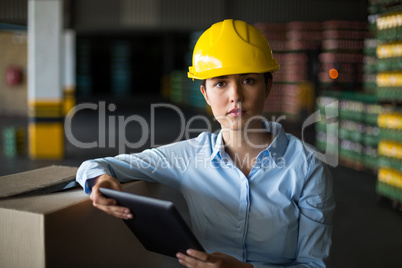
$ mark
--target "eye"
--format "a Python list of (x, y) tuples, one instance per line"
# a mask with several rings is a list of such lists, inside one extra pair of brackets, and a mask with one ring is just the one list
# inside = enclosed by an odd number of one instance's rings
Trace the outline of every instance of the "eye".
[(221, 88), (225, 86), (227, 84), (223, 81), (219, 81), (215, 83), (214, 82), (214, 87)]
[(256, 83), (254, 82), (257, 81), (253, 78), (247, 77), (249, 78), (245, 78), (243, 81), (243, 85), (244, 84), (252, 85)]

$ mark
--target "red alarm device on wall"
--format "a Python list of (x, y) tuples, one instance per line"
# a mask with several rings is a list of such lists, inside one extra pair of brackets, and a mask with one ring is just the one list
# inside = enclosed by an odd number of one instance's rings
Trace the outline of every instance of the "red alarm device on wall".
[(22, 72), (21, 68), (11, 65), (7, 68), (6, 75), (6, 81), (8, 86), (15, 86), (19, 85), (22, 81)]

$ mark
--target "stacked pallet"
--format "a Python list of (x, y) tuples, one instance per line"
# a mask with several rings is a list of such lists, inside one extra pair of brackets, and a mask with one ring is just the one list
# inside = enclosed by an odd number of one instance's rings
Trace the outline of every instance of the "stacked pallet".
[(111, 91), (114, 96), (121, 96), (125, 97), (130, 95), (132, 86), (132, 72), (133, 72), (131, 64), (132, 58), (132, 52), (131, 43), (127, 41), (114, 41), (111, 45), (111, 66), (110, 71), (111, 87)]
[(265, 110), (265, 115), (285, 115), (288, 121), (301, 121), (307, 117), (313, 110), (315, 94), (315, 82), (314, 67), (316, 64), (318, 51), (321, 43), (321, 23), (313, 22), (291, 22), (284, 24), (262, 23), (255, 24), (270, 42), (271, 48), (274, 52), (274, 58), (277, 58), (280, 65), (280, 70), (274, 74), (274, 83), (270, 95), (266, 101)]
[(280, 65), (280, 70), (276, 72), (273, 76), (273, 82), (271, 90), (269, 96), (266, 100), (264, 108), (264, 113), (266, 117), (274, 117), (282, 115), (283, 99), (283, 77), (284, 69), (286, 65), (285, 63), (286, 39), (286, 25), (282, 23), (258, 23), (254, 25), (262, 32), (269, 42), (273, 53), (273, 57), (277, 59)]
[(4, 155), (11, 158), (14, 157), (25, 154), (26, 148), (26, 131), (25, 127), (17, 127), (12, 126), (8, 127), (3, 128), (3, 145)]
[[(162, 88), (161, 92), (163, 96), (169, 99), (174, 103), (182, 106), (186, 106), (198, 109), (209, 111), (208, 105), (207, 105), (203, 96), (200, 91), (200, 80), (194, 80), (187, 78), (187, 70), (181, 70), (173, 70), (169, 75), (165, 75), (162, 79)], [(197, 31), (190, 34), (189, 38), (189, 42), (188, 49), (184, 56), (184, 61), (187, 66), (192, 66), (192, 52), (196, 43), (202, 32)]]
[(338, 97), (333, 94), (318, 96), (316, 100), (316, 107), (319, 112), (316, 125), (315, 123), (316, 141), (315, 146), (324, 153), (331, 157), (338, 157), (338, 124), (336, 120), (339, 113), (339, 102)]
[[(197, 80), (194, 81), (191, 79), (186, 78), (185, 84), (186, 96), (185, 102), (187, 106), (193, 107), (197, 109), (209, 109), (207, 104), (206, 103), (204, 98), (200, 91), (200, 82)], [(186, 62), (187, 66), (191, 66), (192, 64), (192, 53), (196, 43), (199, 38), (203, 32), (201, 31), (197, 31), (199, 32), (195, 32), (190, 35), (189, 49), (185, 56), (186, 58)], [(187, 76), (186, 72), (184, 72), (186, 76)]]
[(81, 39), (77, 39), (77, 49), (76, 53), (77, 55), (76, 59), (77, 59), (76, 79), (77, 89), (77, 95), (86, 96), (90, 96), (94, 91), (93, 84), (92, 63), (92, 59), (93, 48), (89, 40)]
[(378, 46), (376, 51), (378, 60), (377, 65), (378, 74), (377, 75), (377, 96), (382, 101), (402, 101), (402, 11), (398, 11), (396, 12), (387, 12), (381, 15), (377, 20), (377, 36), (376, 36), (380, 43)]
[[(316, 145), (321, 151), (332, 154), (339, 158), (339, 162), (344, 165), (359, 170), (364, 170), (372, 172), (376, 172), (378, 167), (377, 150), (379, 135), (379, 129), (377, 125), (377, 116), (388, 108), (379, 105), (375, 96), (363, 93), (335, 91), (327, 91), (317, 98), (316, 108), (320, 110), (320, 120), (317, 120), (316, 129)], [(335, 117), (340, 120), (334, 120)]]
[(376, 90), (377, 86), (376, 84), (377, 70), (377, 62), (376, 51), (378, 44), (377, 39), (372, 38), (368, 38), (364, 40), (364, 45), (363, 54), (364, 54), (363, 61), (363, 91), (370, 94), (375, 95)]
[(291, 22), (286, 24), (287, 30), (287, 61), (288, 65), (286, 70), (285, 83), (283, 94), (284, 102), (283, 112), (289, 119), (293, 119), (297, 121), (301, 121), (307, 118), (312, 112), (314, 107), (316, 78), (315, 69), (318, 63), (318, 52), (321, 46), (322, 34), (322, 23), (318, 22)]
[(402, 138), (402, 112), (393, 112), (391, 113), (383, 113), (378, 118), (378, 124), (380, 127), (380, 140), (378, 148), (379, 160), (380, 167), (378, 173), (378, 180), (376, 188), (378, 194), (393, 200), (394, 204), (395, 205), (402, 209)]
[(340, 162), (347, 166), (360, 170), (364, 169), (376, 172), (378, 167), (377, 162), (377, 150), (379, 130), (376, 121), (377, 116), (383, 109), (378, 103), (376, 97), (372, 95), (360, 93), (348, 93), (346, 92), (342, 94), (340, 101), (339, 122), (339, 135), (340, 149), (339, 154)]
[(187, 104), (186, 97), (187, 99), (187, 91), (189, 90), (186, 90), (188, 85), (188, 79), (186, 73), (179, 70), (176, 70), (171, 72), (169, 84), (170, 90), (170, 98), (174, 103), (183, 105)]
[(320, 71), (318, 76), (320, 88), (325, 90), (350, 91), (361, 91), (363, 79), (363, 56), (362, 52), (364, 47), (364, 41), (369, 35), (366, 22), (356, 21), (323, 21), (323, 28), (322, 53), (318, 56), (321, 64)]
[(378, 0), (376, 5), (372, 5), (373, 12), (376, 12), (376, 37), (378, 44), (376, 50), (377, 61), (376, 64), (377, 73), (376, 78), (376, 95), (381, 104), (390, 108), (392, 111), (383, 112), (378, 118), (378, 125), (380, 128), (378, 151), (379, 161), (378, 180), (376, 189), (379, 196), (385, 197), (393, 202), (394, 206), (402, 210), (402, 115), (401, 111), (402, 95), (402, 4), (400, 1)]

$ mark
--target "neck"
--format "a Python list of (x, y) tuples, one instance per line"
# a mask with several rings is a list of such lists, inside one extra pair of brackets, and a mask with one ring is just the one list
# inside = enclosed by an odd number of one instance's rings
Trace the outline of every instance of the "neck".
[(268, 147), (271, 142), (271, 136), (269, 133), (265, 132), (263, 128), (260, 126), (255, 128), (233, 130), (227, 129), (222, 129), (222, 133), (224, 144), (225, 142), (226, 151), (237, 152), (241, 152), (245, 153), (250, 152), (261, 151)]
[(268, 133), (266, 133), (261, 127), (258, 129), (249, 129), (249, 131), (241, 130), (222, 130), (223, 140), (225, 144), (225, 150), (234, 162), (237, 167), (241, 170), (246, 177), (248, 176), (254, 164), (259, 153), (263, 150), (268, 147), (272, 140), (272, 136)]

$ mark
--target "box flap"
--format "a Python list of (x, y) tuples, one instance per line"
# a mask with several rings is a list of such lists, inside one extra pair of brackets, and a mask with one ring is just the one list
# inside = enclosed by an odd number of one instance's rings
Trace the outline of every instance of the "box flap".
[[(88, 195), (80, 188), (61, 192), (36, 196), (27, 196), (4, 199), (0, 199), (0, 212), (4, 209), (9, 210), (7, 209), (29, 212), (37, 214), (48, 214), (71, 206), (83, 202), (91, 202)], [(146, 195), (150, 195), (156, 197), (160, 196), (160, 187), (155, 183), (147, 183), (143, 181), (134, 181), (128, 183), (122, 184), (123, 190), (126, 191), (137, 194)]]
[(80, 189), (73, 190), (65, 191), (62, 192), (49, 194), (30, 196), (17, 197), (15, 198), (0, 199), (0, 213), (2, 209), (8, 209), (28, 212), (38, 214), (47, 214), (68, 207), (86, 200), (90, 201), (89, 196)]
[(62, 189), (70, 182), (75, 180), (76, 173), (78, 169), (77, 167), (61, 166), (56, 166), (54, 165), (29, 171), (8, 175), (0, 177), (0, 199), (24, 195), (35, 194), (41, 194), (54, 192)]

